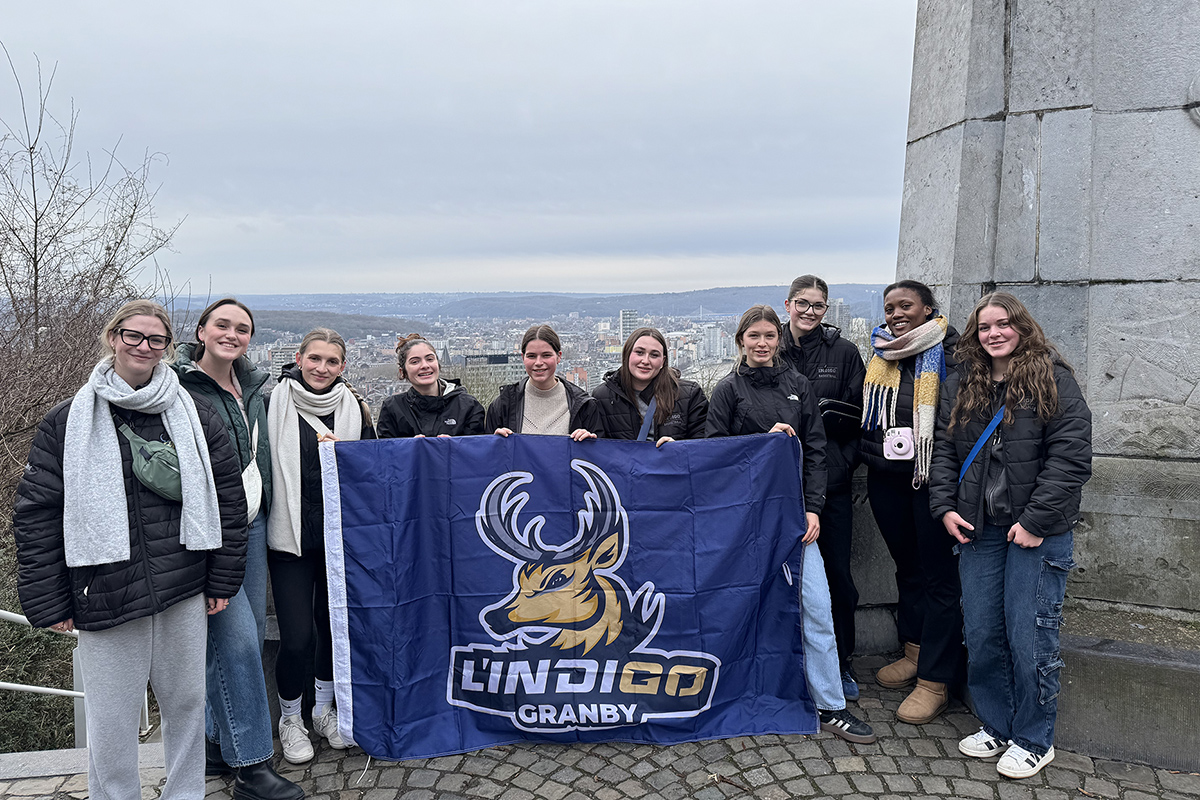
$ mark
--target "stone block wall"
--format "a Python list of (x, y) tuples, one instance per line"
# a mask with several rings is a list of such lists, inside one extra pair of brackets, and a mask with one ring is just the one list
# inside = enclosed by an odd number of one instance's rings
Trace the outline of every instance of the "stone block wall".
[(1077, 532), (1077, 570), (1068, 593), (1073, 597), (1200, 616), (1200, 313), (1200, 23), (1200, 3), (1190, 0), (921, 0), (918, 11), (897, 277), (922, 279), (934, 288), (943, 310), (959, 328), (983, 292), (999, 287), (1020, 296), (1075, 368), (1094, 415), (1095, 476), (1084, 491), (1084, 520)]

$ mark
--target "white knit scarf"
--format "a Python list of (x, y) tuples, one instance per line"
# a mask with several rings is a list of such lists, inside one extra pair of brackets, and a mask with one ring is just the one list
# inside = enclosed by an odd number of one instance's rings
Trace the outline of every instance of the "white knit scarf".
[(300, 512), (301, 508), (300, 478), (299, 420), (301, 411), (318, 418), (334, 413), (334, 435), (341, 440), (357, 440), (361, 437), (362, 415), (359, 402), (347, 384), (339, 381), (327, 392), (319, 394), (311, 391), (298, 381), (285, 377), (272, 392), (267, 422), (272, 454), (273, 501), (268, 517), (268, 548), (301, 556)]
[(112, 356), (96, 365), (88, 382), (74, 396), (67, 421), (63, 457), (65, 559), (69, 568), (118, 562), (130, 559), (130, 536), (126, 488), (124, 482), (121, 451), (110, 405), (160, 416), (178, 455), (182, 482), (180, 544), (189, 550), (209, 550), (222, 546), (220, 513), (207, 442), (192, 396), (182, 388), (174, 371), (161, 363), (155, 367), (150, 383), (138, 389), (131, 388), (114, 370)]

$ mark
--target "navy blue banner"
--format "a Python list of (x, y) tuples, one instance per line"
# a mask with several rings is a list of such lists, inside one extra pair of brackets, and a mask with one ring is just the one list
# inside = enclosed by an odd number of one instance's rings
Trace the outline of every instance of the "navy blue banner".
[(797, 440), (779, 434), (670, 443), (659, 449), (647, 443), (532, 436), (402, 439), (323, 445), (328, 573), (334, 641), (336, 693), (342, 730), (372, 756), (397, 760), (462, 752), (527, 739), (563, 742), (609, 740), (668, 743), (767, 733), (815, 733), (819, 725), (804, 679), (799, 600), (801, 543), (805, 525)]

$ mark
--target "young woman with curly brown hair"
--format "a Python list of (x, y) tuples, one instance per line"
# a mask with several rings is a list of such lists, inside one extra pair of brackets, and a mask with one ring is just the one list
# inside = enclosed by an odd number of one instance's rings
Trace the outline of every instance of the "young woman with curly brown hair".
[(962, 604), (969, 661), (968, 684), (983, 728), (958, 744), (964, 755), (983, 758), (1002, 754), (996, 769), (1011, 779), (1033, 776), (1054, 758), (1053, 737), (1060, 683), (1059, 630), (1068, 571), (1074, 566), (1072, 530), (1080, 516), (1081, 488), (1091, 475), (1091, 415), (1072, 371), (1022, 303), (1011, 294), (996, 291), (982, 298), (969, 317), (957, 350), (960, 369), (946, 380), (940, 402), (931, 475), (930, 512), (959, 543), (959, 565), (963, 589)]

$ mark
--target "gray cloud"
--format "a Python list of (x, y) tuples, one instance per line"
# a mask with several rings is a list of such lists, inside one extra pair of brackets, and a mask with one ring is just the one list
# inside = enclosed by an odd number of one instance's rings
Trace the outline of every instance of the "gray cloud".
[[(54, 101), (76, 100), (84, 143), (95, 152), (123, 135), (122, 152), (163, 151), (158, 209), (167, 218), (187, 217), (173, 252), (160, 260), (173, 276), (230, 291), (313, 290), (335, 265), (340, 288), (395, 291), (379, 282), (399, 273), (410, 288), (510, 289), (509, 281), (537, 279), (533, 266), (551, 269), (542, 288), (610, 292), (617, 275), (677, 282), (667, 288), (785, 281), (798, 263), (854, 264), (865, 280), (890, 280), (894, 266), (915, 0), (864, 0), (834, 4), (783, 2), (520, 2), (200, 4), (185, 8), (139, 1), (72, 5), (68, 24), (62, 6), (6, 8), (4, 39), (28, 84), (32, 52), (59, 67)], [(742, 274), (736, 263), (783, 270), (772, 276)], [(0, 80), (0, 111), (8, 117), (13, 87)]]

